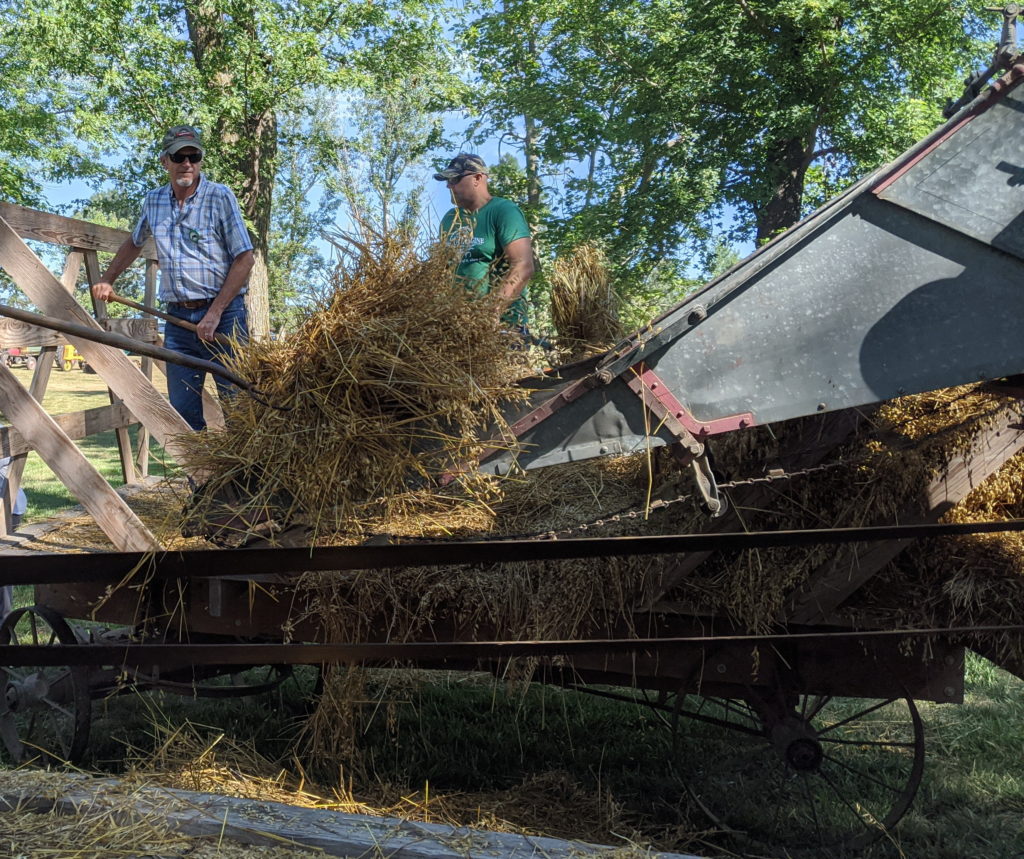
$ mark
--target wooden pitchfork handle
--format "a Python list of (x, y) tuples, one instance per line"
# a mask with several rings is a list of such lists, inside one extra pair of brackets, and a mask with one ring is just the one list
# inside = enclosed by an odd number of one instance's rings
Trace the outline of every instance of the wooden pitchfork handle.
[[(135, 302), (114, 293), (109, 300), (113, 301), (158, 317), (172, 324), (195, 333), (197, 332), (197, 325), (163, 312), (155, 308)], [(215, 342), (228, 346), (232, 345), (232, 340), (223, 334), (215, 333), (214, 338)]]

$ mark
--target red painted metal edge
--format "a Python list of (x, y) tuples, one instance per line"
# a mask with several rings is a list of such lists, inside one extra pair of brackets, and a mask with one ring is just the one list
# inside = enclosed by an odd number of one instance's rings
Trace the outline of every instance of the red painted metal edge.
[(647, 405), (658, 417), (667, 418), (677, 421), (694, 436), (699, 438), (750, 427), (756, 424), (752, 413), (743, 413), (707, 421), (702, 421), (695, 417), (674, 395), (667, 384), (652, 370), (641, 363), (629, 369), (634, 375), (627, 384), (642, 397)]

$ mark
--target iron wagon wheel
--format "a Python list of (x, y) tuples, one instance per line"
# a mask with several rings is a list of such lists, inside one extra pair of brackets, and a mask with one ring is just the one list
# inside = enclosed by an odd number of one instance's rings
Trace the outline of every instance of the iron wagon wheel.
[[(35, 759), (50, 764), (80, 763), (87, 746), (91, 719), (91, 705), (88, 669), (82, 666), (0, 666), (3, 693), (0, 697), (0, 738), (10, 757), (18, 764)], [(54, 646), (80, 643), (74, 631), (59, 614), (42, 605), (15, 609), (0, 624), (0, 641), (4, 644)]]
[(924, 763), (924, 733), (917, 707), (909, 696), (870, 700), (833, 697), (829, 695), (763, 695), (751, 690), (736, 699), (679, 695), (672, 715), (675, 759), (693, 802), (718, 826), (731, 835), (791, 854), (826, 856), (865, 847), (891, 829), (909, 809), (921, 781)]

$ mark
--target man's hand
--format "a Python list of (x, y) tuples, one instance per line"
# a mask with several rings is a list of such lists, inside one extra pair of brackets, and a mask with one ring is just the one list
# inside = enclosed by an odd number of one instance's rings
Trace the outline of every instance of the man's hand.
[(90, 286), (93, 298), (97, 301), (110, 301), (115, 294), (113, 284), (120, 275), (138, 258), (141, 253), (141, 248), (135, 246), (130, 235), (118, 249), (106, 270), (98, 281)]
[(92, 297), (97, 301), (110, 301), (115, 294), (112, 283), (106, 280), (99, 280), (91, 286)]
[(222, 312), (216, 309), (211, 306), (197, 325), (197, 335), (201, 340), (208, 341), (214, 341), (217, 329), (221, 320)]

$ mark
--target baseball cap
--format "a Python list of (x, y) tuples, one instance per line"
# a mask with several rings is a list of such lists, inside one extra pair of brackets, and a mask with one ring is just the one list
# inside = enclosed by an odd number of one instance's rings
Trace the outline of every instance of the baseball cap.
[(450, 161), (445, 169), (434, 174), (435, 179), (441, 181), (448, 181), (462, 176), (476, 174), (488, 174), (486, 164), (480, 156), (467, 153), (460, 153)]
[(169, 129), (163, 137), (161, 155), (167, 155), (172, 154), (186, 147), (193, 147), (205, 154), (201, 141), (201, 135), (197, 128), (186, 125), (178, 125)]

